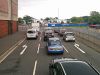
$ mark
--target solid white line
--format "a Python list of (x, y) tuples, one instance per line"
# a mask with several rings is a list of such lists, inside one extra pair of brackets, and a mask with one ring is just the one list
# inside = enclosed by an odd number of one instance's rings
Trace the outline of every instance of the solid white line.
[(64, 45), (63, 46), (67, 53), (69, 53), (67, 49), (66, 49)]
[(27, 46), (25, 45), (23, 45), (23, 49), (24, 48), (20, 53), (21, 56), (25, 51), (27, 48)]
[(38, 47), (37, 54), (39, 53), (40, 45), (39, 43)]
[(18, 45), (19, 45), (24, 41), (25, 41), (26, 38), (25, 38), (21, 41), (20, 41)]
[(74, 46), (80, 51), (83, 53), (84, 53), (86, 52), (81, 49), (75, 44)]
[(37, 59), (35, 62), (33, 73), (33, 75), (35, 75), (37, 63)]
[[(18, 47), (18, 45), (20, 45), (22, 43), (23, 40), (20, 41), (11, 47), (9, 50), (7, 50), (3, 55), (0, 56), (0, 63), (3, 62)], [(21, 43), (20, 42), (21, 42)], [(20, 44), (19, 43), (20, 43)]]
[[(6, 51), (3, 55), (5, 55), (1, 60), (0, 59), (0, 63), (4, 61), (13, 51), (17, 48), (17, 46), (13, 48), (10, 52)], [(8, 54), (6, 55), (4, 54)]]

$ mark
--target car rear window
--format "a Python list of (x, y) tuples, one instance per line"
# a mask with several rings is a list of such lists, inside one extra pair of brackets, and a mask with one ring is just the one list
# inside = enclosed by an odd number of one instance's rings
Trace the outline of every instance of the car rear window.
[(61, 45), (61, 42), (58, 40), (50, 40), (49, 43), (49, 45)]
[(26, 33), (35, 33), (35, 31), (29, 31)]
[(67, 75), (99, 75), (92, 67), (86, 64), (80, 63), (81, 62), (76, 62), (72, 63), (70, 62), (68, 63), (62, 63), (62, 65)]
[(67, 33), (66, 36), (74, 36), (74, 33)]

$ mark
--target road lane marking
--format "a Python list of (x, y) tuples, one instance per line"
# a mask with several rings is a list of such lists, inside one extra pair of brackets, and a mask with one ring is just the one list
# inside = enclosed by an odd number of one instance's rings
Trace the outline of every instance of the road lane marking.
[(25, 41), (26, 38), (25, 38), (21, 41), (20, 41), (18, 45), (19, 45), (24, 41)]
[(67, 49), (66, 49), (64, 45), (63, 46), (67, 53), (69, 53)]
[(8, 49), (10, 50), (8, 50), (3, 54), (0, 56), (0, 63), (1, 63), (13, 52), (22, 42), (22, 41), (26, 40), (24, 39), (17, 42), (17, 43), (10, 48)]
[(20, 53), (21, 56), (25, 51), (27, 49), (27, 45), (26, 44), (22, 46), (24, 48)]
[(39, 41), (41, 41), (41, 36), (40, 39)]
[(37, 54), (39, 54), (40, 44), (38, 46)]
[(35, 62), (33, 73), (33, 75), (35, 75), (37, 63), (37, 59)]
[(79, 48), (79, 45), (75, 43), (74, 45), (77, 49), (83, 53), (85, 53), (85, 51), (83, 51), (83, 50)]

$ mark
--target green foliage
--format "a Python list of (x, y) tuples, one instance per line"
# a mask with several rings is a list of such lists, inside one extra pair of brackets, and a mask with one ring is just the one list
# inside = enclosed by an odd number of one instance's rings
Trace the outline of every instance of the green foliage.
[(26, 23), (28, 25), (32, 23), (32, 17), (31, 17), (27, 15), (23, 17), (23, 19)]
[(72, 17), (71, 20), (71, 22), (76, 24), (77, 23), (83, 23), (84, 21), (82, 17)]
[(92, 11), (90, 14), (89, 23), (92, 24), (100, 24), (100, 13), (95, 11)]
[(18, 20), (18, 22), (19, 24), (23, 24), (24, 23), (23, 18), (19, 17)]

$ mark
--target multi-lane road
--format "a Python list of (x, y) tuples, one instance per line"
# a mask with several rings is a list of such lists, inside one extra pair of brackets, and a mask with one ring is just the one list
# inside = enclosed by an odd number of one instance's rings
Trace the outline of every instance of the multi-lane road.
[[(77, 38), (76, 36), (76, 41), (74, 42), (64, 42), (62, 39), (62, 37), (59, 37), (56, 33), (55, 35), (61, 39), (63, 45), (65, 50), (63, 55), (47, 55), (47, 51), (45, 47), (46, 46), (46, 42), (43, 41), (43, 36), (42, 34), (38, 37), (37, 41), (36, 39), (26, 40), (25, 36), (23, 37), (10, 48), (6, 50), (2, 54), (0, 57), (0, 75), (49, 75), (49, 64), (52, 59), (56, 58), (60, 58), (64, 57), (69, 58), (76, 58), (76, 59), (85, 61), (91, 64), (100, 72), (100, 53), (96, 51), (91, 47), (88, 46), (83, 43), (82, 42), (81, 40), (85, 41), (83, 40), (85, 39)], [(20, 37), (22, 35), (21, 33)], [(24, 32), (23, 34), (25, 34)]]

